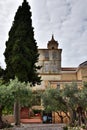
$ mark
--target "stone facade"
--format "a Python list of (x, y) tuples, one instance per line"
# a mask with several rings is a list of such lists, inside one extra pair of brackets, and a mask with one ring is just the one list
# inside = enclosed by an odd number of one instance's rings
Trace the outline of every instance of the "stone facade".
[(41, 74), (42, 81), (41, 85), (35, 87), (38, 89), (38, 88), (40, 89), (45, 88), (43, 89), (47, 88), (48, 85), (56, 87), (64, 85), (66, 83), (72, 83), (73, 81), (77, 82), (80, 87), (83, 81), (87, 81), (87, 61), (84, 62), (77, 67), (61, 67), (61, 61), (62, 63), (61, 57), (62, 49), (58, 48), (59, 43), (56, 41), (55, 40), (53, 35), (52, 34), (52, 39), (48, 42), (47, 47), (47, 49), (38, 49), (38, 51), (40, 55), (39, 56), (39, 60), (38, 65), (42, 66), (43, 67), (39, 70), (40, 76)]
[[(42, 80), (41, 85), (37, 85), (37, 86), (33, 88), (36, 90), (43, 90), (41, 89), (45, 90), (47, 87), (51, 86), (50, 87), (56, 88), (60, 87), (61, 88), (66, 84), (71, 84), (72, 82), (76, 82), (78, 85), (78, 87), (81, 87), (83, 82), (86, 81), (87, 81), (87, 61), (86, 61), (82, 63), (77, 67), (62, 67), (61, 64), (62, 60), (61, 59), (62, 49), (58, 48), (59, 43), (56, 41), (55, 40), (53, 35), (52, 38), (48, 43), (47, 45), (47, 49), (38, 49), (39, 55), (40, 53), (39, 58), (38, 65), (42, 66), (42, 68), (38, 71), (41, 76)], [(60, 122), (60, 121), (57, 114), (55, 113), (53, 114), (52, 112), (52, 122), (55, 123), (53, 122), (57, 123)], [(65, 122), (67, 122), (70, 120), (65, 119), (64, 123)], [(54, 122), (53, 120), (54, 118), (55, 120)]]

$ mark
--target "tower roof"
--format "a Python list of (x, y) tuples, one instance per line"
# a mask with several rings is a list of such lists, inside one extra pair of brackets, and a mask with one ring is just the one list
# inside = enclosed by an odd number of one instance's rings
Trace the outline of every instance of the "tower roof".
[(50, 40), (56, 41), (54, 39), (54, 35), (52, 33), (52, 39)]
[(52, 33), (52, 37), (50, 41), (48, 41), (47, 48), (50, 49), (58, 49), (58, 43), (59, 42), (55, 41), (54, 36)]
[(84, 62), (79, 65), (81, 67), (87, 66), (87, 61)]

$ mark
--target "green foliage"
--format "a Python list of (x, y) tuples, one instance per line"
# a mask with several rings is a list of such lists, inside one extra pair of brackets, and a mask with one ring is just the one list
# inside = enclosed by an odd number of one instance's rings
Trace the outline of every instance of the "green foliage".
[(86, 125), (83, 124), (81, 127), (81, 128), (86, 129)]
[(69, 127), (65, 126), (64, 125), (63, 130), (68, 130), (68, 128)]
[(60, 111), (66, 111), (66, 105), (63, 99), (62, 98), (61, 93), (59, 89), (50, 89), (52, 88), (48, 89), (42, 94), (43, 105), (44, 105), (46, 111), (50, 112), (51, 111), (57, 111), (55, 112)]
[(79, 126), (75, 127), (68, 127), (68, 130), (81, 130), (81, 127), (77, 127)]
[(78, 96), (79, 98), (79, 105), (85, 110), (87, 110), (87, 82), (84, 82), (82, 88), (81, 88)]
[(33, 106), (38, 105), (40, 106), (41, 104), (41, 97), (39, 93), (33, 93), (32, 104)]
[[(87, 83), (85, 82), (82, 87), (83, 88), (78, 88), (77, 83), (74, 82), (70, 84), (66, 84), (63, 88), (59, 90), (60, 89), (52, 89), (52, 88), (45, 90), (46, 91), (42, 94), (43, 104), (44, 108), (45, 106), (45, 110), (49, 112), (49, 111), (53, 111), (57, 112), (61, 119), (62, 119), (60, 114), (62, 111), (65, 113), (68, 118), (70, 118), (70, 121), (71, 125), (75, 126), (75, 121), (77, 121), (77, 125), (81, 125), (81, 121), (82, 123), (86, 123), (86, 117), (85, 112), (87, 109)], [(67, 113), (68, 111), (70, 115), (70, 117), (69, 116)], [(77, 109), (80, 109), (78, 113)], [(59, 112), (60, 110), (60, 113)]]
[(4, 107), (2, 108), (6, 108), (10, 109), (10, 107), (12, 107), (14, 102), (12, 101), (14, 101), (14, 97), (13, 96), (11, 92), (10, 94), (10, 88), (8, 87), (6, 86), (8, 85), (0, 84), (0, 106)]
[(68, 110), (68, 106), (72, 108), (73, 109), (75, 109), (77, 104), (78, 104), (79, 100), (78, 102), (79, 98), (78, 100), (78, 93), (79, 91), (76, 83), (71, 83), (73, 84), (67, 85), (62, 89), (58, 90), (60, 89), (51, 89), (51, 88), (46, 90), (43, 94), (42, 97), (43, 101), (43, 105), (44, 105), (46, 109), (51, 109), (53, 111), (61, 111), (59, 110), (64, 111), (68, 111), (67, 108)]
[(20, 80), (19, 82), (17, 78), (13, 79), (15, 80), (10, 80), (10, 83), (9, 84), (10, 90), (14, 97), (14, 103), (18, 98), (20, 102), (21, 107), (22, 106), (31, 106), (32, 105), (32, 101), (31, 103), (32, 99), (32, 91), (30, 87), (30, 85), (28, 82), (27, 84), (24, 82), (21, 83)]
[(13, 107), (8, 108), (6, 107), (2, 110), (2, 114), (5, 115), (12, 115), (13, 113)]
[(74, 110), (79, 102), (79, 96), (78, 98), (79, 90), (77, 85), (74, 81), (72, 84), (66, 84), (64, 88), (63, 87), (62, 96), (66, 103), (68, 107), (72, 108)]
[(18, 98), (20, 101), (20, 105), (23, 106), (28, 106), (28, 107), (32, 105), (32, 91), (29, 84), (24, 83), (26, 82), (21, 83), (20, 80), (19, 82), (17, 78), (13, 79), (15, 80), (10, 80), (10, 83), (8, 85), (0, 84), (0, 107), (1, 105), (4, 109), (4, 111), (9, 111), (13, 110), (14, 103)]
[(30, 6), (29, 6), (27, 1), (25, 0), (24, 0), (21, 6), (20, 5), (15, 15), (13, 23), (11, 28), (9, 32), (9, 37), (7, 42), (6, 43), (6, 49), (4, 54), (5, 58), (6, 66), (7, 64), (4, 77), (5, 81), (9, 81), (9, 79), (14, 79), (16, 75), (17, 78), (18, 76), (19, 81), (23, 81), (27, 82), (28, 80), (31, 84), (35, 85), (35, 83), (40, 83), (40, 77), (38, 75), (37, 70), (41, 67), (36, 66), (37, 61), (38, 63), (38, 58), (39, 54), (38, 53), (37, 44), (34, 38), (34, 32), (33, 30), (31, 17)]

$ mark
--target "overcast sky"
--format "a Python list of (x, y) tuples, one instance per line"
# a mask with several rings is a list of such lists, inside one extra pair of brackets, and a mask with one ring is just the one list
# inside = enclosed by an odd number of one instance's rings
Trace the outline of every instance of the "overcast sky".
[[(37, 42), (38, 47), (41, 48), (46, 48), (47, 46), (48, 41), (51, 39), (52, 34), (54, 34), (55, 40), (57, 40), (59, 43), (59, 48), (62, 48), (62, 66), (65, 67), (76, 67), (81, 63), (87, 60), (87, 0), (27, 0), (29, 3), (31, 7), (32, 15), (32, 20), (35, 33), (35, 38)], [(14, 20), (15, 13), (21, 4), (23, 0), (0, 0), (0, 63), (2, 67), (5, 67), (4, 58), (3, 53), (5, 49), (5, 43), (8, 38), (8, 33), (12, 25), (12, 21)]]

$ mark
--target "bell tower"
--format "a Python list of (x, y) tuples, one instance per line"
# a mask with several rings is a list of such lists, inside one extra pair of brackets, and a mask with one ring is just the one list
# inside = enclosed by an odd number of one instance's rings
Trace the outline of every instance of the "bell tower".
[(47, 47), (49, 49), (58, 49), (59, 42), (58, 44), (58, 42), (54, 40), (54, 35), (52, 35), (52, 39), (48, 42)]
[(59, 49), (58, 47), (59, 43), (55, 40), (53, 34), (52, 37), (50, 41), (48, 41), (47, 45), (47, 49), (39, 49), (39, 55), (40, 53), (39, 60), (39, 65), (43, 66), (42, 67), (40, 71), (40, 73), (49, 74), (60, 74), (61, 70), (61, 55), (62, 49)]

